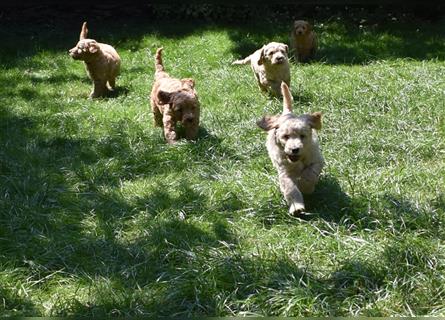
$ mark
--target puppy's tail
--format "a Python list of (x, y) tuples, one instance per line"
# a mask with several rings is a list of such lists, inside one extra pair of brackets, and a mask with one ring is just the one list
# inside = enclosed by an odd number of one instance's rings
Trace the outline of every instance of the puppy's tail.
[(283, 81), (281, 84), (281, 90), (283, 98), (283, 110), (282, 114), (287, 114), (292, 112), (292, 98), (288, 85)]
[(251, 60), (251, 55), (243, 59), (237, 60), (233, 62), (232, 61), (232, 65), (241, 65), (250, 64)]
[(158, 48), (155, 55), (155, 66), (156, 72), (163, 72), (164, 70), (164, 68), (162, 60), (162, 54), (163, 48), (161, 47), (162, 48)]
[(88, 35), (87, 22), (83, 22), (83, 23), (80, 34), (79, 39), (80, 40), (86, 39)]

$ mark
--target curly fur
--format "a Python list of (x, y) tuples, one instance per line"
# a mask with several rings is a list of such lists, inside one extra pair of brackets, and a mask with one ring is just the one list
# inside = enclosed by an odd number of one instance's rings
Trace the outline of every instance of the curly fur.
[(168, 143), (175, 143), (178, 139), (178, 135), (176, 129), (176, 123), (180, 122), (185, 129), (185, 139), (195, 139), (198, 133), (200, 114), (200, 105), (197, 94), (195, 90), (195, 83), (193, 79), (189, 78), (179, 79), (170, 77), (165, 71), (162, 60), (162, 53), (163, 47), (156, 50), (155, 61), (155, 81), (153, 85), (150, 98), (152, 110), (154, 117), (155, 125), (164, 128), (164, 136)]
[(304, 202), (302, 193), (308, 194), (313, 192), (324, 164), (317, 137), (316, 130), (321, 129), (321, 114), (319, 112), (297, 116), (292, 113), (292, 100), (288, 86), (283, 82), (281, 87), (283, 96), (283, 111), (281, 115), (273, 116), (265, 116), (257, 122), (257, 125), (268, 133), (266, 145), (269, 156), (278, 173), (280, 188), (289, 206), (289, 213), (295, 215), (305, 212)]
[(290, 71), (288, 59), (288, 53), (289, 49), (286, 44), (275, 42), (271, 42), (256, 51), (244, 59), (234, 61), (231, 65), (239, 65), (250, 64), (257, 80), (258, 85), (262, 91), (271, 93), (275, 96), (281, 96), (281, 91), (280, 86), (283, 81), (289, 86), (290, 84)]
[(93, 82), (93, 89), (89, 97), (92, 98), (102, 97), (115, 88), (115, 80), (120, 71), (121, 60), (118, 54), (114, 48), (108, 44), (100, 43), (95, 40), (87, 38), (88, 31), (86, 22), (84, 22), (80, 34), (79, 41), (74, 48), (69, 50), (69, 55), (76, 60), (83, 60), (85, 64), (86, 70), (88, 75)]

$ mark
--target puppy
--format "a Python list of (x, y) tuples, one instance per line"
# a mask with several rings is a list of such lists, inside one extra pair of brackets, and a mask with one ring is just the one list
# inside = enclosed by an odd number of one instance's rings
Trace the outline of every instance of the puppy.
[(179, 120), (185, 129), (185, 139), (195, 139), (199, 130), (200, 105), (197, 94), (195, 90), (195, 84), (194, 80), (190, 78), (178, 79), (170, 77), (164, 70), (161, 53), (162, 53), (163, 47), (156, 50), (155, 61), (155, 81), (152, 88), (150, 100), (156, 126), (163, 126), (165, 138), (169, 144), (178, 141), (178, 136), (175, 126)]
[(88, 75), (93, 82), (93, 89), (89, 96), (91, 98), (103, 97), (102, 96), (115, 89), (115, 80), (120, 70), (121, 59), (115, 49), (110, 45), (97, 42), (92, 39), (87, 39), (88, 30), (86, 21), (84, 22), (80, 34), (79, 41), (75, 47), (69, 50), (69, 55), (76, 60), (83, 60), (85, 64), (86, 70)]
[(250, 63), (256, 78), (259, 86), (262, 91), (271, 93), (275, 96), (281, 96), (280, 86), (283, 81), (288, 85), (290, 85), (290, 70), (288, 60), (288, 53), (289, 49), (287, 45), (282, 43), (271, 42), (256, 51), (244, 59), (234, 61), (231, 65), (241, 65)]
[(306, 21), (302, 20), (294, 21), (293, 27), (290, 34), (290, 44), (291, 50), (298, 61), (303, 62), (307, 62), (314, 57), (317, 47), (317, 40), (316, 35), (312, 29), (312, 26)]
[(283, 82), (281, 86), (283, 97), (283, 111), (281, 115), (273, 116), (265, 116), (257, 122), (257, 125), (268, 133), (266, 145), (269, 156), (278, 173), (280, 188), (289, 206), (289, 213), (293, 215), (304, 213), (305, 209), (302, 193), (308, 194), (313, 192), (324, 164), (317, 137), (315, 130), (321, 129), (321, 113), (319, 112), (297, 116), (292, 113), (292, 103), (290, 92), (288, 86)]

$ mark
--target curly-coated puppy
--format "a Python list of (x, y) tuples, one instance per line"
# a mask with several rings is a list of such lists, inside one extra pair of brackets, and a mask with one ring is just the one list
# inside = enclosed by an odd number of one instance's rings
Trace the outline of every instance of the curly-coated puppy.
[(312, 26), (307, 21), (301, 20), (294, 21), (294, 23), (290, 35), (290, 44), (291, 50), (298, 61), (303, 62), (307, 62), (314, 57), (317, 47), (317, 40), (315, 32), (312, 30)]
[(85, 64), (86, 70), (88, 75), (93, 82), (93, 89), (89, 96), (91, 98), (95, 98), (103, 96), (115, 88), (115, 80), (119, 73), (120, 69), (121, 60), (118, 54), (114, 48), (107, 44), (96, 42), (95, 40), (87, 38), (88, 31), (86, 22), (84, 22), (80, 34), (79, 41), (75, 47), (69, 50), (69, 55), (76, 60), (83, 60)]
[(257, 125), (268, 133), (266, 145), (268, 152), (273, 164), (278, 171), (280, 188), (289, 206), (289, 213), (293, 215), (297, 215), (304, 212), (305, 208), (302, 193), (308, 194), (313, 192), (324, 164), (315, 130), (321, 129), (321, 113), (319, 112), (297, 116), (292, 113), (292, 102), (290, 92), (288, 86), (282, 82), (283, 106), (283, 111), (281, 115), (273, 116), (265, 116), (257, 122)]
[(241, 65), (250, 63), (256, 78), (259, 86), (262, 91), (268, 91), (276, 96), (281, 96), (280, 86), (283, 81), (288, 85), (290, 85), (290, 71), (288, 59), (288, 53), (289, 49), (287, 45), (282, 43), (271, 42), (256, 51), (244, 59), (234, 61), (231, 65)]
[(185, 139), (194, 139), (198, 135), (200, 112), (200, 105), (197, 94), (195, 90), (195, 83), (193, 79), (189, 78), (179, 79), (170, 77), (164, 70), (161, 53), (162, 53), (163, 47), (156, 50), (155, 61), (155, 81), (152, 88), (150, 100), (156, 126), (163, 126), (165, 138), (169, 144), (178, 141), (178, 136), (175, 126), (179, 120), (185, 129)]

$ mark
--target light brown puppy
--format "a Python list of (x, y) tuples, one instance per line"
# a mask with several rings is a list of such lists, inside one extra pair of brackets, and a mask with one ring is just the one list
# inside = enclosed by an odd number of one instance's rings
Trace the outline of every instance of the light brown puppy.
[(176, 122), (180, 121), (185, 129), (185, 139), (195, 139), (198, 133), (200, 114), (200, 105), (197, 94), (195, 90), (195, 83), (193, 79), (189, 78), (179, 79), (170, 77), (164, 70), (161, 53), (162, 53), (163, 47), (156, 50), (155, 61), (155, 81), (152, 88), (150, 100), (156, 126), (163, 126), (165, 138), (169, 144), (178, 141), (178, 135), (176, 131)]
[(308, 194), (313, 192), (324, 164), (317, 137), (316, 130), (321, 129), (321, 113), (319, 112), (297, 116), (292, 113), (292, 102), (290, 92), (288, 86), (282, 82), (283, 106), (283, 111), (281, 115), (273, 116), (265, 116), (257, 122), (257, 125), (268, 133), (266, 145), (269, 156), (278, 173), (280, 188), (289, 206), (289, 214), (296, 215), (303, 213), (305, 209), (302, 193)]
[(80, 34), (79, 41), (74, 48), (69, 50), (69, 55), (76, 60), (83, 60), (85, 64), (86, 70), (88, 75), (93, 82), (93, 89), (89, 96), (91, 98), (102, 97), (110, 91), (115, 89), (115, 80), (119, 73), (120, 69), (121, 60), (118, 54), (114, 48), (107, 44), (100, 43), (95, 40), (87, 38), (88, 31), (86, 22), (84, 22)]
[(307, 62), (314, 57), (317, 47), (317, 40), (315, 32), (312, 30), (312, 26), (306, 21), (302, 20), (294, 21), (292, 29), (290, 35), (290, 44), (291, 50), (298, 61), (303, 62)]
[(244, 59), (234, 61), (231, 65), (242, 65), (250, 63), (252, 69), (257, 80), (259, 86), (262, 91), (271, 93), (275, 96), (281, 96), (281, 91), (280, 86), (283, 81), (288, 85), (290, 85), (290, 71), (288, 59), (288, 53), (289, 49), (286, 44), (275, 42), (271, 42), (256, 51)]

